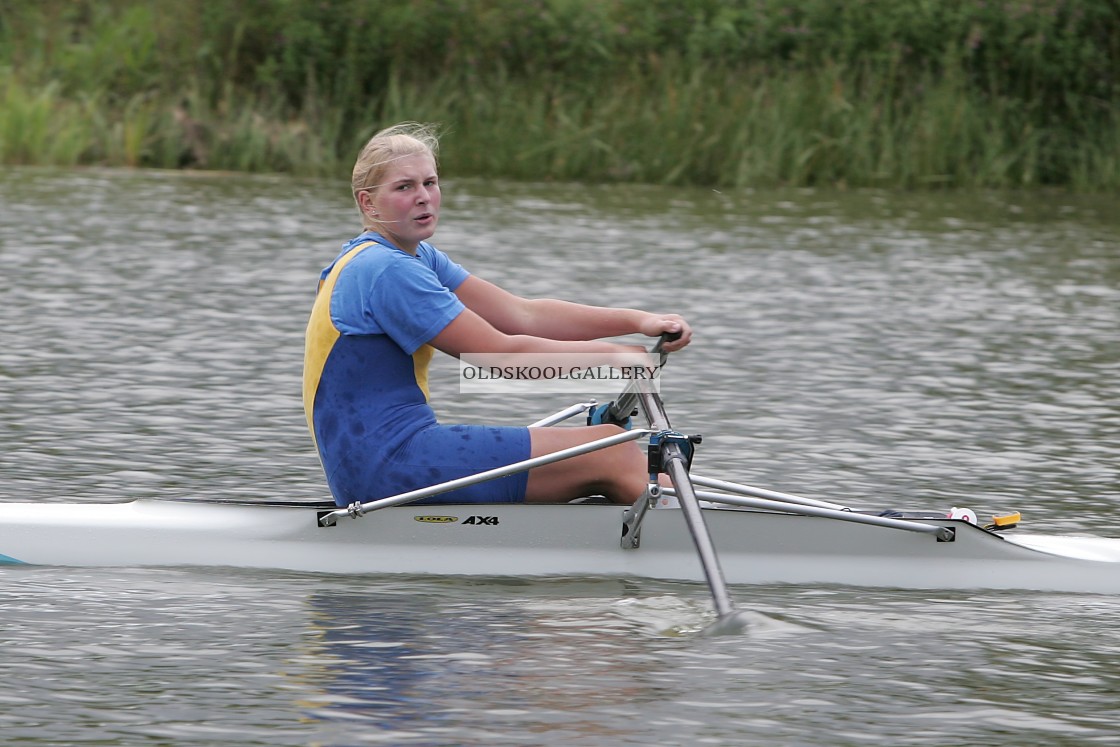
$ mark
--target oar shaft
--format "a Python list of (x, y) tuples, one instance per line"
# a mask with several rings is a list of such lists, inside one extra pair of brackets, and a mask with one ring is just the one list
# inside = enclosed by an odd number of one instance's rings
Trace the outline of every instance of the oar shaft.
[[(628, 386), (623, 392), (611, 405), (608, 416), (616, 422), (621, 422), (628, 418), (638, 402), (638, 396), (641, 384), (637, 380)], [(665, 333), (660, 336), (651, 353), (653, 355), (658, 356), (659, 368), (663, 368), (667, 360), (668, 354), (662, 351), (664, 343), (679, 338), (680, 332), (672, 334)]]
[(730, 615), (734, 610), (719, 561), (696, 496), (692, 488), (679, 445), (671, 444), (666, 447), (667, 455), (666, 471), (674, 484), (681, 509), (694, 541), (708, 585), (712, 594), (715, 610), (720, 618)]
[[(684, 457), (678, 444), (669, 442), (665, 446), (664, 467), (675, 487), (682, 511), (696, 547), (703, 571), (713, 597), (714, 606), (720, 619), (732, 615), (734, 611), (721, 567), (687, 470)], [(659, 396), (655, 393), (638, 391), (638, 397), (653, 430), (669, 430), (670, 424)]]

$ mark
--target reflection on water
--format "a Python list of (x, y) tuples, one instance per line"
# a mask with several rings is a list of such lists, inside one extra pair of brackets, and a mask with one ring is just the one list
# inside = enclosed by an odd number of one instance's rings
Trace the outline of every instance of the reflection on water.
[[(1083, 744), (1115, 740), (1116, 602), (1110, 598), (1017, 593), (968, 595), (816, 588), (741, 588), (733, 594), (756, 622), (746, 637), (697, 638), (710, 607), (703, 586), (568, 579), (548, 583), (323, 577), (224, 571), (7, 569), (0, 576), (4, 735), (23, 744), (165, 743), (314, 744)], [(739, 193), (621, 186), (523, 185), (448, 180), (438, 244), (470, 269), (519, 293), (681, 311), (697, 326), (696, 343), (670, 360), (664, 395), (676, 428), (705, 434), (696, 471), (856, 505), (972, 506), (979, 513), (1020, 508), (1032, 528), (1120, 535), (1120, 225), (1111, 200), (1042, 195)], [(322, 499), (325, 491), (299, 403), (303, 328), (318, 272), (356, 225), (344, 185), (245, 176), (8, 169), (0, 174), (0, 475), (3, 500), (117, 500), (149, 495)], [(433, 370), (433, 398), (444, 420), (526, 423), (570, 403), (561, 396), (458, 396), (454, 362), (444, 360)]]
[[(311, 714), (327, 722), (354, 721), (387, 734), (416, 733), (430, 738), (412, 743), (441, 744), (440, 734), (451, 728), (481, 744), (489, 743), (515, 723), (529, 733), (535, 728), (548, 732), (553, 743), (570, 743), (570, 739), (618, 740), (626, 735), (625, 723), (613, 725), (600, 719), (572, 718), (589, 707), (623, 709), (659, 700), (666, 695), (655, 679), (660, 665), (642, 653), (649, 637), (636, 635), (626, 617), (606, 617), (617, 600), (542, 597), (537, 600), (519, 599), (520, 585), (468, 583), (441, 590), (425, 584), (427, 595), (417, 595), (415, 586), (376, 593), (314, 593), (308, 601), (313, 627), (320, 631), (310, 655), (323, 663), (315, 682), (322, 686), (324, 703)], [(552, 585), (550, 594), (578, 595), (578, 584)], [(701, 616), (701, 606), (693, 604), (687, 615), (694, 620)]]

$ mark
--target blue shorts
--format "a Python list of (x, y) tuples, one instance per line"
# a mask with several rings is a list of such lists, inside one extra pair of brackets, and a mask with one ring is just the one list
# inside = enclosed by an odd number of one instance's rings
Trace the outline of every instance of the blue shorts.
[[(328, 478), (336, 503), (344, 507), (356, 501), (364, 503), (478, 473), (528, 459), (532, 453), (528, 428), (515, 426), (441, 425), (435, 424), (419, 430), (388, 456), (377, 453), (377, 443), (370, 440), (367, 454), (349, 453)], [(528, 471), (513, 474), (415, 501), (412, 505), (464, 503), (520, 503), (525, 501)]]

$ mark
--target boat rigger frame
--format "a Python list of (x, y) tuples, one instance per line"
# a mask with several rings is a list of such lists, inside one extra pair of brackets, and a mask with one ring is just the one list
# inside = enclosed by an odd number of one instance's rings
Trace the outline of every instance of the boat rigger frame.
[[(667, 475), (672, 485), (669, 492), (677, 501), (694, 544), (718, 617), (712, 632), (733, 632), (744, 624), (734, 608), (724, 575), (700, 505), (700, 500), (842, 520), (888, 528), (933, 534), (940, 543), (955, 540), (955, 528), (851, 512), (843, 507), (781, 493), (767, 492), (764, 498), (748, 496), (757, 489), (724, 481), (707, 480), (703, 482), (740, 495), (696, 491), (690, 471), (694, 446), (700, 442), (700, 436), (687, 436), (672, 429), (659, 394), (635, 381), (609, 407), (609, 417), (616, 422), (627, 422), (637, 402), (650, 425), (649, 429), (634, 429), (574, 447), (432, 486), (364, 503), (358, 501), (320, 517), (321, 526), (334, 526), (342, 517), (356, 519), (369, 512), (401, 505), (631, 441), (648, 436), (649, 483), (645, 497), (637, 501), (624, 515), (621, 545), (623, 549), (639, 548), (641, 527), (648, 510), (661, 495), (660, 474)], [(574, 404), (532, 425), (548, 427), (591, 411), (598, 403), (591, 401)], [(662, 367), (668, 356), (661, 348), (671, 337), (664, 334), (653, 349)]]

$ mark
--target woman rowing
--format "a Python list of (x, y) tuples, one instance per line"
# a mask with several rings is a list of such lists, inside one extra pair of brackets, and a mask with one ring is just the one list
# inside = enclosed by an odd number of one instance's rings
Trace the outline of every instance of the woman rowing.
[[(583, 444), (620, 432), (618, 424), (568, 428), (439, 424), (428, 402), (427, 371), (434, 349), (452, 355), (580, 354), (593, 363), (609, 359), (645, 362), (645, 348), (606, 342), (602, 338), (638, 333), (652, 337), (679, 332), (680, 338), (664, 344), (666, 353), (685, 347), (691, 339), (690, 325), (679, 315), (583, 305), (556, 299), (524, 299), (471, 274), (426, 241), (437, 231), (441, 199), (437, 164), (438, 140), (432, 127), (408, 123), (376, 133), (360, 152), (352, 173), (352, 188), (364, 228), (321, 273), (319, 289), (307, 330), (303, 389), (305, 413), (337, 505), (371, 501)], [(644, 492), (648, 479), (645, 455), (632, 444), (625, 443), (423, 500), (444, 503), (559, 502), (589, 495), (603, 495), (616, 502), (630, 505)]]

